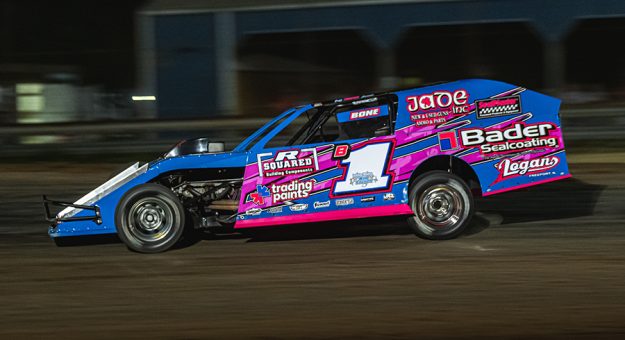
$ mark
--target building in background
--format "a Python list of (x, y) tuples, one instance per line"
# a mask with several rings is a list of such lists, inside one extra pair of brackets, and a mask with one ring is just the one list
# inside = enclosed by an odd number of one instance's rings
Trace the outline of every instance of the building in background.
[(563, 98), (566, 105), (625, 106), (625, 63), (618, 50), (621, 37), (625, 35), (625, 0), (388, 0), (131, 0), (120, 2), (57, 1), (53, 2), (7, 0), (0, 3), (0, 124), (10, 124), (121, 119), (172, 119), (205, 118), (235, 115), (260, 117), (273, 115), (292, 105), (394, 88), (411, 87), (433, 82), (475, 77), (493, 78), (551, 93)]
[(0, 124), (49, 123), (82, 120), (129, 119), (136, 118), (131, 97), (135, 84), (134, 23), (136, 10), (145, 1), (141, 0), (129, 0), (121, 2), (94, 2), (61, 0), (53, 1), (5, 0), (0, 2)]
[(293, 104), (362, 93), (389, 88), (414, 86), (430, 82), (472, 77), (494, 78), (551, 92), (569, 98), (572, 104), (625, 99), (625, 64), (613, 50), (625, 30), (625, 2), (616, 0), (526, 0), (449, 0), (379, 1), (239, 0), (225, 1), (191, 0), (187, 1), (157, 0), (148, 3), (139, 11), (137, 23), (139, 92), (157, 96), (157, 100), (143, 108), (160, 118), (183, 118), (238, 114), (256, 116), (272, 115)]

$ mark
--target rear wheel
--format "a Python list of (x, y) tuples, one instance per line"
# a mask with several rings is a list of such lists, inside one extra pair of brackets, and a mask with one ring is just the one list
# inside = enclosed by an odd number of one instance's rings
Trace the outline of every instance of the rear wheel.
[(126, 193), (120, 201), (116, 211), (116, 226), (119, 237), (131, 250), (144, 253), (155, 253), (164, 251), (175, 245), (180, 239), (184, 232), (185, 220), (185, 211), (178, 198), (167, 188), (161, 185), (149, 183), (137, 186)]
[(459, 176), (443, 171), (430, 171), (418, 177), (414, 182), (409, 193), (410, 205), (415, 214), (408, 221), (415, 234), (420, 237), (433, 240), (439, 240), (455, 238), (463, 232), (471, 221), (474, 211), (474, 203), (472, 194), (468, 186)]

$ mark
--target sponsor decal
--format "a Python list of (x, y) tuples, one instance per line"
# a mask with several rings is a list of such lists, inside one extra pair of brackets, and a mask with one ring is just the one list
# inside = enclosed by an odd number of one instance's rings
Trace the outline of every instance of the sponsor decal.
[(383, 195), (383, 200), (387, 201), (394, 200), (395, 200), (395, 195), (392, 193), (387, 193)]
[(520, 96), (508, 96), (510, 97), (505, 97), (481, 100), (475, 101), (476, 107), (476, 115), (478, 119), (489, 118), (501, 116), (515, 114), (522, 114)]
[(339, 159), (344, 159), (349, 157), (350, 153), (350, 145), (348, 144), (343, 144), (341, 145), (336, 145), (333, 152), (332, 159), (336, 160)]
[(438, 133), (439, 145), (440, 150), (443, 151), (447, 151), (454, 150), (459, 148), (459, 145), (457, 140), (455, 131), (444, 131)]
[(308, 204), (297, 204), (289, 206), (289, 209), (294, 212), (301, 211), (303, 211), (307, 209), (308, 208)]
[(280, 202), (301, 199), (309, 197), (310, 194), (313, 189), (315, 183), (314, 179), (305, 181), (301, 181), (296, 179), (284, 184), (271, 184), (270, 189), (272, 200), (274, 204)]
[[(371, 98), (369, 98), (356, 101), (351, 102), (353, 103), (351, 104), (356, 105), (367, 103), (373, 102), (377, 101), (377, 98), (375, 97)], [(367, 96), (362, 96), (365, 97)]]
[(265, 198), (272, 196), (269, 190), (266, 186), (262, 185), (257, 185), (256, 187), (256, 191), (249, 194), (248, 198), (247, 198), (246, 202), (250, 202), (251, 200), (254, 204), (258, 205), (262, 205), (265, 204)]
[(466, 90), (461, 89), (451, 92), (442, 90), (420, 95), (407, 97), (407, 109), (410, 113), (410, 117), (416, 126), (422, 126), (445, 123), (447, 119), (457, 115), (464, 115), (471, 112), (471, 105), (468, 103), (469, 99), (469, 95)]
[(336, 116), (339, 124), (369, 119), (373, 118), (386, 117), (389, 115), (389, 109), (387, 105), (380, 106), (376, 106), (364, 108), (357, 109), (349, 111), (338, 112)]
[(262, 177), (267, 177), (293, 175), (308, 173), (318, 170), (318, 162), (316, 150), (313, 148), (309, 149), (277, 151), (274, 158), (264, 159), (263, 158), (274, 155), (270, 153), (257, 154), (257, 158), (259, 170), (259, 175)]
[(343, 101), (347, 101), (359, 99), (361, 97), (359, 96), (350, 96), (352, 97), (348, 97), (342, 98)]
[(378, 178), (373, 174), (375, 173), (368, 171), (364, 171), (366, 172), (357, 172), (353, 173), (351, 178), (350, 179), (350, 185), (355, 186), (367, 187), (367, 185), (378, 181)]
[(504, 159), (494, 165), (499, 172), (499, 176), (491, 185), (491, 186), (501, 181), (511, 178), (527, 175), (532, 176), (532, 174), (541, 173), (553, 168), (560, 163), (560, 158), (556, 156), (544, 156), (538, 158), (523, 160), (518, 160)]
[(478, 128), (464, 129), (459, 131), (459, 139), (462, 146), (467, 147), (479, 147), (480, 151), (483, 155), (498, 154), (503, 154), (515, 152), (521, 152), (530, 149), (545, 147), (553, 148), (558, 146), (558, 138), (550, 136), (550, 131), (557, 128), (551, 123), (538, 123), (534, 124), (516, 123), (510, 127), (502, 129), (484, 129)]
[(349, 120), (356, 120), (374, 117), (380, 115), (380, 108), (378, 107), (373, 107), (375, 108), (362, 109), (364, 110), (351, 111), (349, 114)]
[(375, 197), (374, 196), (370, 196), (368, 197), (364, 197), (360, 199), (361, 204), (362, 203), (371, 202), (375, 201)]
[(246, 215), (259, 215), (262, 211), (262, 209), (258, 208), (253, 208), (246, 211)]
[(283, 211), (282, 205), (277, 207), (272, 207), (268, 209), (267, 208), (267, 212), (274, 214), (278, 213), (282, 213)]
[(330, 200), (326, 200), (328, 201), (319, 202), (319, 201), (314, 202), (314, 209), (327, 208), (330, 206)]
[(352, 198), (345, 198), (343, 199), (337, 199), (335, 202), (336, 206), (344, 206), (351, 205), (354, 203), (354, 199)]

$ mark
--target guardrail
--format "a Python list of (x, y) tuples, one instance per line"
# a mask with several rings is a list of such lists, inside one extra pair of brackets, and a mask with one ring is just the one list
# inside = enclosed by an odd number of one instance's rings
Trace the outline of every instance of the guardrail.
[[(0, 141), (2, 145), (0, 152), (0, 158), (35, 155), (52, 152), (65, 154), (86, 155), (136, 153), (160, 153), (181, 139), (208, 136), (212, 139), (225, 142), (227, 148), (234, 146), (271, 118), (229, 118), (224, 119), (172, 121), (124, 121), (6, 126), (0, 128)], [(599, 108), (597, 109), (570, 109), (564, 110), (560, 113), (566, 141), (603, 140), (625, 139), (625, 108)]]

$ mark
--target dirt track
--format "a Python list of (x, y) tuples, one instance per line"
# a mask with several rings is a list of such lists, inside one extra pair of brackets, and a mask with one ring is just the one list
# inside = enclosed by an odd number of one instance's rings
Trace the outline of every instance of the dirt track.
[(381, 221), (315, 225), (260, 238), (226, 237), (207, 239), (188, 247), (156, 255), (142, 255), (129, 252), (122, 244), (114, 243), (58, 248), (47, 238), (38, 195), (48, 193), (57, 198), (74, 199), (105, 179), (113, 165), (72, 167), (58, 164), (43, 171), (48, 165), (0, 165), (0, 333), (1, 339), (45, 337), (72, 338), (384, 338), (488, 338), (493, 337), (572, 338), (625, 338), (625, 166), (620, 158), (613, 163), (576, 163), (571, 166), (575, 179), (544, 185), (528, 191), (506, 194), (479, 203), (481, 212), (468, 234), (453, 241), (431, 242), (413, 237), (401, 222)]

